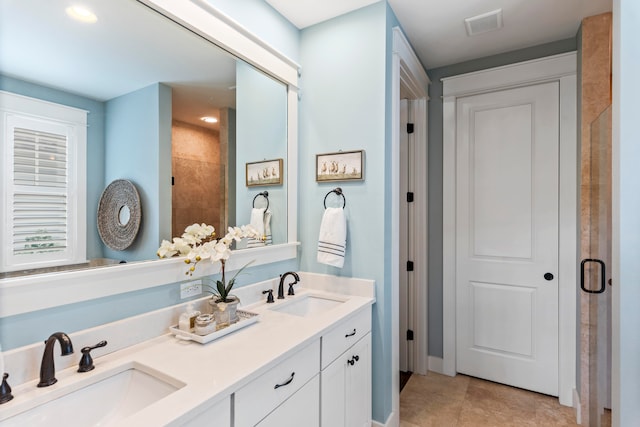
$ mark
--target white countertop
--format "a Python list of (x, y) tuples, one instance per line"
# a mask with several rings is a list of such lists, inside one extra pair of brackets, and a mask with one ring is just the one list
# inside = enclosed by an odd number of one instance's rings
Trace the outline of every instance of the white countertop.
[[(374, 303), (373, 289), (368, 297), (345, 286), (345, 293), (325, 292), (335, 287), (318, 286), (317, 289), (296, 288), (296, 296), (289, 296), (272, 304), (267, 304), (262, 301), (241, 308), (261, 314), (258, 322), (206, 344), (178, 339), (174, 335), (166, 334), (94, 359), (96, 368), (88, 373), (78, 374), (76, 365), (56, 372), (57, 384), (44, 388), (36, 388), (37, 380), (30, 381), (13, 388), (14, 400), (0, 407), (0, 420), (5, 419), (71, 388), (82, 388), (124, 365), (135, 363), (143, 365), (185, 384), (185, 386), (128, 418), (121, 425), (165, 425), (180, 424), (191, 411), (201, 406), (208, 406), (228, 396), (291, 354), (312, 342), (337, 323)], [(298, 298), (302, 298), (306, 294), (340, 297), (345, 302), (330, 310), (307, 317), (295, 316), (270, 309)]]

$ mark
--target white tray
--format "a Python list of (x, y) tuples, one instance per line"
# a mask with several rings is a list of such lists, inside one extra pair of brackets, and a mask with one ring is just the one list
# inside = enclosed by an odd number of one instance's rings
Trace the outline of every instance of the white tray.
[(198, 335), (192, 332), (193, 328), (189, 331), (180, 330), (177, 325), (171, 326), (169, 329), (177, 338), (185, 340), (191, 340), (203, 344), (210, 342), (228, 334), (257, 322), (259, 318), (259, 314), (253, 312), (242, 310), (237, 310), (237, 314), (239, 318), (239, 321), (227, 327), (206, 335)]

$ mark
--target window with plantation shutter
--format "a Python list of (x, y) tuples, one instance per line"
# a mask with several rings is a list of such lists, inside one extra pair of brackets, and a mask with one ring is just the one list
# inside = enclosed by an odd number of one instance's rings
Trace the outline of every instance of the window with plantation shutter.
[(86, 143), (86, 111), (12, 94), (0, 92), (0, 106), (3, 146), (1, 161), (5, 177), (2, 188), (3, 209), (1, 215), (3, 230), (2, 271), (12, 271), (86, 262), (86, 222), (85, 192), (86, 169), (85, 163)]

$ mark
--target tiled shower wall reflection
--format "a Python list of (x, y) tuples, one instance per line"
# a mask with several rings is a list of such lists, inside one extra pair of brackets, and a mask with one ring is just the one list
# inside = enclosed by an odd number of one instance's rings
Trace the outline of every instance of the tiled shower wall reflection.
[(220, 137), (219, 132), (214, 130), (174, 120), (172, 127), (172, 171), (174, 179), (174, 184), (172, 188), (172, 236), (180, 236), (187, 226), (194, 223), (206, 223), (214, 226), (218, 234), (226, 228), (224, 223), (225, 201), (225, 164), (222, 160)]

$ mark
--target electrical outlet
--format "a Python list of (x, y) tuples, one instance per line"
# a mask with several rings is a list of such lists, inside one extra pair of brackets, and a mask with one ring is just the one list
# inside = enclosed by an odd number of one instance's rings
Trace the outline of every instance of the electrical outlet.
[(180, 288), (180, 295), (181, 299), (184, 299), (190, 297), (196, 296), (202, 294), (202, 284), (201, 280), (188, 281), (190, 282), (181, 283)]

